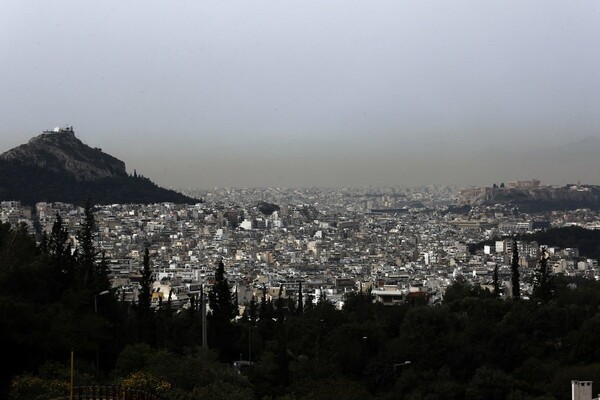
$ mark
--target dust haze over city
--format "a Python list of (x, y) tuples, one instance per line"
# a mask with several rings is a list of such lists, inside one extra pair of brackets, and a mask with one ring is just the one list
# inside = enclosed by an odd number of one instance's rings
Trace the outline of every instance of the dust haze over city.
[(495, 181), (536, 177), (549, 184), (580, 182), (598, 184), (600, 117), (596, 107), (600, 102), (600, 4), (587, 1), (478, 2), (314, 1), (143, 2), (7, 1), (0, 19), (2, 26), (0, 76), (2, 123), (0, 129), (0, 148), (5, 151), (58, 124), (73, 124), (80, 139), (126, 161), (129, 170), (135, 169), (168, 187), (257, 186), (356, 186), (412, 184), (483, 185)]

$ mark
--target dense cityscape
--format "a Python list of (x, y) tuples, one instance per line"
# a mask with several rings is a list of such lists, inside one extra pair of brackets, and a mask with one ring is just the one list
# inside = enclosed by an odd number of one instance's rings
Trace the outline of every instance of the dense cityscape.
[[(223, 259), (229, 280), (234, 286), (239, 306), (243, 308), (266, 287), (270, 296), (276, 297), (283, 284), (283, 296), (297, 299), (299, 281), (305, 294), (317, 302), (322, 292), (341, 310), (345, 293), (371, 290), (377, 300), (389, 304), (421, 298), (431, 305), (441, 301), (446, 287), (459, 277), (491, 291), (494, 269), (498, 267), (503, 296), (510, 297), (510, 268), (513, 236), (555, 227), (579, 226), (590, 230), (600, 227), (600, 213), (587, 209), (529, 214), (502, 205), (473, 208), (467, 212), (453, 205), (458, 195), (456, 187), (428, 187), (344, 189), (217, 189), (191, 193), (207, 200), (192, 206), (169, 203), (142, 205), (116, 205), (97, 206), (95, 214), (98, 232), (94, 244), (109, 261), (112, 284), (130, 302), (137, 302), (139, 274), (144, 248), (149, 248), (154, 280), (153, 304), (170, 296), (175, 304), (184, 307), (203, 285), (209, 290), (218, 261)], [(531, 293), (531, 275), (537, 266), (542, 249), (547, 252), (553, 273), (599, 279), (598, 260), (579, 253), (579, 248), (559, 248), (550, 244), (518, 240), (517, 245), (524, 297)], [(0, 220), (15, 225), (24, 223), (32, 233), (36, 226), (48, 235), (59, 214), (69, 230), (73, 248), (77, 247), (75, 233), (80, 227), (84, 208), (62, 203), (38, 203), (34, 210), (15, 201), (3, 201)], [(495, 240), (477, 251), (471, 251), (474, 244)]]

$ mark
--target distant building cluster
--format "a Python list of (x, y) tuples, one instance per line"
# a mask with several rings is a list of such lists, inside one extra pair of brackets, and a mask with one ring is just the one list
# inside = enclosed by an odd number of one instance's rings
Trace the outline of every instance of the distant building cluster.
[(540, 181), (536, 179), (531, 179), (533, 180), (522, 180), (508, 181), (506, 186), (509, 188), (513, 188), (526, 189), (536, 188), (540, 186)]

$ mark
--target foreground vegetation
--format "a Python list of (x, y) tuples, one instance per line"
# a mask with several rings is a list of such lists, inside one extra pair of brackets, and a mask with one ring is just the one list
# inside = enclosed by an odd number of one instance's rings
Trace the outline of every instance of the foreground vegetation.
[[(147, 288), (149, 260), (146, 256), (142, 265), (142, 297), (136, 306), (119, 302), (115, 294), (98, 295), (110, 289), (105, 262), (98, 262), (92, 239), (94, 218), (89, 207), (78, 238), (79, 247), (74, 254), (66, 243), (66, 232), (58, 220), (51, 235), (39, 244), (23, 230), (0, 224), (0, 324), (6, 350), (0, 397), (15, 399), (53, 398), (65, 394), (69, 380), (69, 360), (71, 349), (75, 354), (75, 385), (112, 384), (143, 388), (169, 399), (451, 399), (568, 399), (571, 379), (600, 381), (600, 284), (592, 281), (555, 278), (551, 297), (529, 301), (503, 300), (459, 280), (448, 289), (443, 305), (429, 306), (416, 304), (387, 307), (373, 303), (369, 293), (349, 295), (341, 312), (325, 300), (315, 305), (307, 298), (299, 305), (281, 298), (270, 301), (264, 296), (248, 305), (246, 313), (232, 322), (235, 313), (222, 264), (217, 270), (216, 284), (209, 297), (213, 311), (208, 323), (209, 350), (201, 348), (201, 316), (196, 298), (189, 308), (174, 313), (167, 298), (156, 311), (150, 307)], [(230, 366), (232, 361), (241, 358), (255, 363), (239, 374)]]

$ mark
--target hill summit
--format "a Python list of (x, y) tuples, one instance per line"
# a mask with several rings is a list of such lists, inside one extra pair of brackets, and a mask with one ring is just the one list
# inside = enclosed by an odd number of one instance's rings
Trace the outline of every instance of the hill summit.
[(27, 204), (34, 204), (41, 201), (53, 202), (59, 201), (77, 204), (82, 204), (88, 199), (97, 204), (128, 203), (153, 203), (158, 202), (195, 203), (199, 201), (174, 191), (161, 188), (145, 177), (128, 174), (124, 162), (96, 148), (89, 147), (76, 137), (72, 126), (44, 132), (23, 144), (0, 155), (0, 200), (19, 200)]

